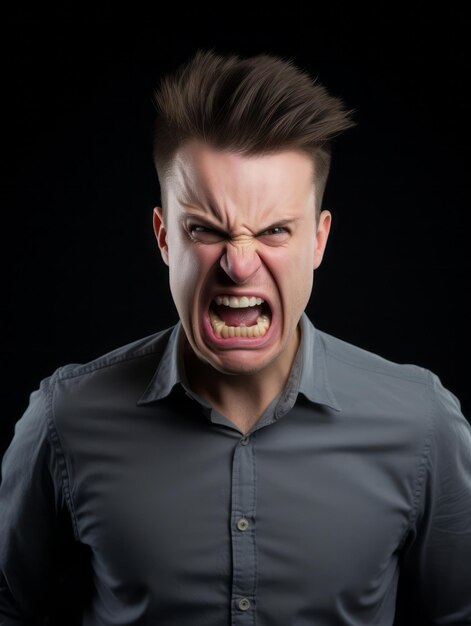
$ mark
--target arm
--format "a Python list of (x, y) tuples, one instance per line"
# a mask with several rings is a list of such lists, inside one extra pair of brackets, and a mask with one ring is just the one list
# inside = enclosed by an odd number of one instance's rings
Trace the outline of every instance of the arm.
[(65, 573), (64, 562), (69, 548), (74, 542), (69, 513), (63, 493), (63, 477), (56, 451), (57, 442), (52, 435), (48, 421), (49, 409), (48, 386), (49, 378), (41, 382), (40, 388), (31, 394), (29, 406), (16, 425), (13, 439), (2, 460), (2, 481), (0, 485), (0, 625), (5, 626), (34, 626), (48, 622), (59, 602), (58, 584)]
[(415, 516), (401, 555), (401, 567), (399, 590), (399, 607), (404, 613), (401, 619), (394, 623), (400, 625), (471, 626), (471, 427), (462, 414), (458, 399), (440, 383), (440, 379), (430, 371), (429, 378), (432, 411), (434, 415), (434, 426), (419, 473), (419, 480), (416, 491), (416, 505)]

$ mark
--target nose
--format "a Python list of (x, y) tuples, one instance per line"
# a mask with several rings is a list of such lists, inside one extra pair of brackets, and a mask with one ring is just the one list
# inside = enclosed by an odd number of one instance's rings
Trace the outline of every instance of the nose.
[(255, 248), (252, 242), (232, 242), (230, 241), (226, 244), (224, 253), (221, 258), (220, 265), (229, 277), (237, 284), (243, 284), (249, 281), (259, 269), (261, 265), (261, 261)]

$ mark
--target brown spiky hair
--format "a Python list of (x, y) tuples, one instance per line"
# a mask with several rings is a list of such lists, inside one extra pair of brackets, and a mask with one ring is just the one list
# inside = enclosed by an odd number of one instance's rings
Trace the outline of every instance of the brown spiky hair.
[(160, 183), (162, 206), (165, 215), (166, 203), (166, 180), (176, 151), (189, 140), (200, 140), (214, 148), (234, 152), (248, 156), (274, 153), (284, 150), (301, 150), (312, 159), (315, 190), (316, 216), (320, 213), (323, 196), (331, 164), (332, 138), (355, 124), (349, 117), (353, 110), (347, 111), (340, 99), (332, 96), (318, 80), (298, 68), (291, 59), (265, 54), (244, 58), (234, 54), (222, 55), (210, 50), (199, 49), (192, 59), (178, 67), (174, 73), (163, 77), (154, 95), (157, 112), (154, 133), (154, 161)]

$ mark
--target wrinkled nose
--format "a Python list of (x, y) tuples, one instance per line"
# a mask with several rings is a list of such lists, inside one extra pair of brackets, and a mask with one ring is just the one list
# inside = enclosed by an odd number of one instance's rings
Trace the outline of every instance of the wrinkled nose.
[(260, 268), (261, 262), (257, 252), (253, 244), (247, 243), (241, 243), (235, 244), (228, 241), (220, 262), (221, 266), (228, 276), (237, 284), (243, 284), (249, 281)]

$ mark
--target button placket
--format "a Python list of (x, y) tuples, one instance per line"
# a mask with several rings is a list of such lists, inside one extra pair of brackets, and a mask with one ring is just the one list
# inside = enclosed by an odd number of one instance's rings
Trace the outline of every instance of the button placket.
[(255, 618), (256, 556), (255, 523), (256, 465), (255, 460), (254, 437), (246, 435), (239, 440), (240, 445), (235, 445), (232, 470), (231, 528), (232, 550), (233, 559), (232, 594), (232, 605), (231, 626), (255, 626)]

